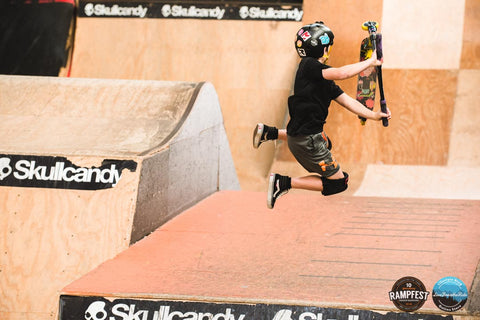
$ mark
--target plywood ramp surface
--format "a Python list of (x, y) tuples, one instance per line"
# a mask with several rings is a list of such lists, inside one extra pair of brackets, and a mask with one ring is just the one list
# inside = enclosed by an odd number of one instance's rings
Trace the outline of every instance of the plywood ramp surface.
[(191, 107), (191, 101), (199, 89), (200, 83), (95, 79), (7, 76), (0, 76), (0, 85), (3, 89), (0, 98), (0, 115), (2, 122), (0, 129), (0, 141), (3, 152), (18, 153), (28, 153), (62, 155), (107, 155), (111, 157), (133, 156), (158, 146), (176, 129)]
[[(76, 77), (184, 81), (207, 81), (213, 83), (216, 88), (224, 117), (226, 129), (237, 171), (243, 187), (252, 186), (251, 179), (265, 175), (269, 168), (273, 157), (272, 149), (253, 150), (250, 140), (253, 126), (259, 121), (280, 125), (283, 118), (298, 58), (293, 47), (293, 37), (301, 26), (301, 22), (277, 21), (242, 21), (236, 20), (176, 19), (86, 18), (79, 17), (77, 21), (77, 29), (72, 70), (72, 75)], [(178, 39), (177, 34), (185, 35), (185, 40)]]
[[(395, 309), (393, 303), (388, 300), (388, 293), (395, 281), (407, 275), (416, 275), (430, 290), (436, 282), (445, 275), (452, 274), (460, 278), (470, 288), (480, 254), (478, 250), (480, 243), (480, 201), (469, 201), (374, 198), (288, 194), (278, 200), (274, 210), (266, 209), (265, 193), (237, 191), (224, 191), (213, 195), (164, 225), (148, 237), (63, 289), (64, 294), (77, 295), (178, 300), (284, 303), (305, 305), (334, 306), (388, 310)], [(438, 311), (430, 299), (421, 310)]]
[[(160, 225), (214, 192), (224, 189), (238, 189), (238, 182), (223, 124), (222, 114), (214, 87), (208, 83), (148, 81), (7, 76), (0, 76), (0, 170), (0, 208), (2, 215), (0, 221), (0, 286), (2, 293), (0, 300), (0, 319), (18, 319), (22, 318), (49, 319), (54, 318), (58, 307), (58, 292), (62, 287), (128, 247), (154, 230)], [(108, 184), (98, 183), (105, 176), (118, 178), (117, 182)]]

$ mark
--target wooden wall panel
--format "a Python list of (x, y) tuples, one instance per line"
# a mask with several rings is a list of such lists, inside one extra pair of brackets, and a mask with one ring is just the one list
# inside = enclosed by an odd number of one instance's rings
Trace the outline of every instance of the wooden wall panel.
[[(298, 59), (293, 48), (294, 34), (301, 25), (322, 19), (335, 32), (335, 43), (328, 63), (334, 67), (358, 61), (359, 42), (367, 35), (360, 27), (365, 20), (377, 20), (380, 24), (380, 30), (384, 35), (385, 63), (384, 68), (387, 99), (394, 116), (388, 130), (378, 126), (358, 127), (356, 117), (336, 107), (329, 120), (327, 128), (335, 143), (335, 152), (340, 160), (356, 163), (445, 164), (448, 157), (449, 135), (435, 147), (427, 143), (437, 131), (443, 137), (443, 130), (449, 130), (456, 87), (457, 69), (460, 63), (460, 52), (462, 21), (470, 27), (464, 31), (462, 66), (479, 60), (464, 58), (476, 55), (476, 49), (469, 44), (477, 36), (474, 30), (477, 23), (478, 1), (467, 0), (454, 3), (442, 0), (442, 6), (433, 0), (423, 0), (412, 3), (396, 0), (370, 0), (361, 4), (353, 0), (304, 0), (304, 18), (302, 22), (222, 21), (188, 20), (188, 25), (167, 19), (113, 19), (79, 18), (73, 69), (73, 76), (90, 77), (206, 81), (212, 82), (218, 93), (233, 157), (242, 188), (259, 190), (259, 184), (267, 175), (274, 157), (275, 147), (274, 143), (264, 144), (258, 151), (251, 147), (251, 137), (254, 126), (258, 121), (283, 127), (287, 106), (286, 101), (290, 92)], [(409, 54), (410, 47), (403, 37), (412, 35), (421, 38), (413, 56)], [(354, 96), (356, 79), (339, 82), (348, 94)], [(293, 161), (286, 147), (280, 144), (276, 159)], [(336, 131), (348, 123), (346, 134), (354, 138), (353, 147), (343, 143), (348, 140)], [(445, 49), (445, 34), (453, 44)], [(180, 42), (178, 35), (184, 36)]]
[[(362, 30), (361, 25), (368, 20), (373, 20), (379, 22), (381, 29), (382, 6), (383, 0), (370, 0), (359, 6), (357, 2), (352, 0), (344, 1), (326, 0), (328, 1), (304, 0), (304, 12), (303, 25), (317, 21), (322, 21), (331, 28), (335, 36), (334, 41), (328, 64), (334, 67), (338, 67), (347, 64), (355, 63), (359, 60), (360, 42), (368, 35), (366, 31)], [(296, 161), (288, 149), (287, 144), (279, 142), (277, 147), (275, 159), (278, 161)], [(353, 94), (355, 84), (350, 81), (344, 81), (349, 83), (349, 93)], [(288, 120), (288, 109), (287, 111), (287, 122)]]
[(384, 48), (386, 53), (385, 68), (400, 69), (458, 69), (461, 54), (464, 13), (464, 0), (451, 1), (447, 0), (422, 0), (414, 1), (392, 0), (384, 0), (383, 20)]
[(480, 114), (479, 110), (480, 104), (480, 92), (478, 89), (480, 86), (480, 70), (461, 70), (459, 76), (457, 98), (455, 104), (455, 111), (453, 116), (452, 125), (448, 164), (452, 166), (459, 166), (476, 167), (480, 166), (480, 131), (479, 118)]
[(461, 61), (461, 69), (480, 69), (480, 1), (476, 0), (465, 0), (465, 16), (463, 28), (463, 43)]
[[(410, 165), (447, 165), (450, 143), (450, 133), (457, 92), (458, 68), (449, 69), (449, 66), (459, 66), (459, 55), (440, 69), (426, 69), (432, 61), (447, 54), (451, 60), (456, 52), (441, 52), (436, 58), (432, 53), (444, 44), (441, 35), (434, 33), (434, 37), (428, 40), (431, 44), (418, 48), (430, 53), (417, 62), (427, 60), (420, 68), (410, 68), (408, 58), (402, 63), (396, 62), (399, 52), (393, 52), (385, 46), (385, 63), (383, 68), (385, 89), (387, 103), (393, 114), (389, 127), (385, 128), (379, 123), (368, 121), (366, 126), (362, 127), (356, 116), (345, 110), (336, 103), (332, 103), (330, 115), (325, 128), (334, 144), (333, 152), (339, 162), (348, 167), (355, 165), (364, 166), (370, 163), (403, 164)], [(317, 15), (322, 14), (330, 19), (342, 21), (341, 27), (334, 31), (336, 36), (329, 65), (338, 66), (357, 61), (358, 45), (365, 31), (355, 31), (356, 25), (366, 20), (369, 15), (362, 6), (346, 1), (305, 1), (305, 18), (314, 20)], [(425, 19), (416, 24), (421, 30), (416, 31), (425, 32), (423, 27), (426, 22), (428, 28), (439, 28), (434, 24), (428, 25), (428, 20), (438, 16), (449, 15), (449, 19), (463, 20), (463, 4), (456, 4), (457, 9), (446, 12), (444, 7), (436, 11), (426, 10), (436, 6), (435, 1), (426, 0), (414, 3), (400, 2), (396, 0), (386, 0), (370, 3), (366, 6), (374, 13), (372, 18), (380, 22), (380, 29), (385, 38), (390, 35), (392, 41), (405, 45), (398, 37), (404, 31), (398, 22), (391, 24), (402, 16), (405, 20), (420, 19), (418, 14), (424, 11)], [(356, 89), (356, 77), (348, 80), (337, 82), (349, 96), (355, 97)], [(285, 144), (281, 144), (277, 151), (276, 159), (280, 162), (295, 161)], [(377, 102), (375, 108), (379, 108), (379, 94), (377, 90)], [(394, 70), (388, 66), (399, 65)], [(393, 58), (394, 63), (388, 63)], [(404, 14), (412, 11), (411, 15)], [(385, 25), (386, 31), (381, 30)]]
[(359, 1), (349, 0), (342, 1), (330, 0), (304, 0), (304, 15), (303, 22), (305, 24), (320, 20), (324, 21), (326, 25), (330, 27), (335, 35), (334, 44), (328, 64), (335, 66), (339, 66), (357, 61), (359, 56), (359, 51), (361, 40), (367, 36), (367, 32), (361, 29), (361, 25), (368, 20), (372, 20), (377, 21), (382, 29), (382, 8), (383, 0), (373, 0), (363, 1), (360, 6)]
[[(335, 153), (339, 162), (356, 163), (378, 163), (420, 165), (446, 165), (448, 157), (449, 136), (456, 94), (457, 71), (443, 70), (393, 70), (385, 69), (384, 74), (384, 81), (387, 104), (393, 115), (389, 127), (385, 128), (378, 122), (368, 121), (364, 127), (360, 125), (358, 119), (352, 114), (336, 104), (331, 105), (332, 110), (326, 126), (327, 132), (336, 143)], [(346, 92), (352, 95), (354, 91), (347, 86), (343, 86)], [(378, 101), (374, 109), (379, 110)]]
[(249, 188), (257, 184), (256, 178), (263, 179), (267, 173), (273, 160), (273, 147), (268, 147), (257, 150), (252, 148), (252, 132), (256, 122), (265, 122), (281, 126), (286, 108), (286, 100), (290, 92), (298, 57), (294, 49), (294, 40), (297, 30), (301, 27), (301, 22), (237, 21), (189, 20), (151, 19), (79, 18), (72, 76), (77, 77), (172, 80), (191, 81), (209, 81), (215, 86), (223, 113), (225, 126), (236, 168), (242, 187)]
[[(446, 165), (448, 158), (450, 131), (456, 96), (456, 85), (458, 72), (449, 70), (393, 70), (385, 69), (384, 74), (385, 96), (393, 117), (388, 127), (384, 128), (381, 123), (368, 120), (365, 126), (361, 126), (357, 116), (351, 113), (333, 101), (325, 130), (332, 140), (334, 145), (333, 153), (340, 163), (357, 164), (380, 163), (418, 165)], [(355, 98), (356, 78), (345, 81), (337, 81), (347, 94)], [(295, 161), (290, 153), (286, 144), (281, 144), (276, 157), (280, 161)], [(375, 110), (379, 110), (379, 103), (377, 99)]]

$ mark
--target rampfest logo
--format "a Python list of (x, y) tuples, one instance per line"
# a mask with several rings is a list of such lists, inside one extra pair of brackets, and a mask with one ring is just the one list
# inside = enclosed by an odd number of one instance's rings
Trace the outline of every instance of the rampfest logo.
[(408, 276), (400, 279), (396, 281), (389, 293), (389, 298), (394, 304), (397, 308), (403, 311), (408, 312), (416, 311), (422, 307), (428, 298), (429, 294), (424, 285), (420, 280), (414, 277)]

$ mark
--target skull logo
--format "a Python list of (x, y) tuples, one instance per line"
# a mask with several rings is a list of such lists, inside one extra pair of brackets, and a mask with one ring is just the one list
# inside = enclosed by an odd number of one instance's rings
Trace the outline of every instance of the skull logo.
[(12, 169), (10, 165), (10, 160), (11, 159), (3, 157), (5, 158), (0, 158), (0, 180), (2, 180), (12, 173)]
[(85, 320), (105, 320), (107, 317), (107, 313), (105, 309), (105, 307), (106, 303), (102, 301), (96, 301), (92, 303), (91, 303), (85, 313)]

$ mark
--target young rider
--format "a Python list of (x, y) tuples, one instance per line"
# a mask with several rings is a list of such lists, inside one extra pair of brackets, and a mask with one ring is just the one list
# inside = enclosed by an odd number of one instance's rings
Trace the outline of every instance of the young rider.
[(370, 67), (381, 65), (382, 61), (377, 60), (377, 56), (375, 50), (368, 60), (336, 68), (326, 65), (333, 42), (334, 34), (323, 22), (317, 22), (303, 27), (297, 32), (295, 46), (297, 52), (301, 58), (296, 74), (293, 95), (288, 98), (288, 106), (290, 119), (286, 129), (279, 129), (259, 123), (255, 129), (253, 137), (253, 146), (257, 149), (265, 141), (278, 139), (287, 141), (290, 150), (300, 164), (308, 171), (316, 174), (300, 177), (292, 177), (271, 173), (269, 179), (267, 206), (273, 208), (278, 197), (286, 193), (292, 188), (321, 191), (324, 196), (344, 192), (348, 186), (348, 174), (342, 170), (330, 152), (331, 144), (323, 129), (331, 101), (334, 100), (351, 112), (367, 119), (380, 120), (385, 117), (390, 118), (391, 114), (389, 110), (385, 113), (371, 111), (345, 93), (334, 81), (350, 78)]

